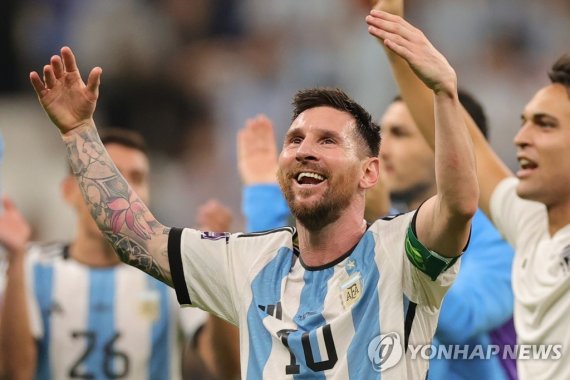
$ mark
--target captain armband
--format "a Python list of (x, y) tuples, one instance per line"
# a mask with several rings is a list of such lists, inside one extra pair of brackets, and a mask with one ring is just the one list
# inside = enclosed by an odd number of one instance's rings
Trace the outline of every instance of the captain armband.
[(457, 261), (459, 257), (450, 258), (444, 257), (435, 252), (428, 249), (417, 239), (411, 225), (408, 228), (405, 241), (405, 251), (407, 256), (410, 261), (416, 268), (430, 277), (432, 281), (435, 281), (440, 274), (448, 269)]

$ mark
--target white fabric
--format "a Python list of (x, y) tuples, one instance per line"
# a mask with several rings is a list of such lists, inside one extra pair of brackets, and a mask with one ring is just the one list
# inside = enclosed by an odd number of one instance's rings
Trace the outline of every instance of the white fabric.
[(563, 352), (570, 348), (570, 225), (566, 226), (551, 236), (548, 231), (547, 209), (543, 204), (524, 200), (516, 195), (516, 187), (519, 181), (515, 178), (509, 178), (502, 181), (497, 187), (491, 197), (490, 207), (493, 220), (498, 229), (513, 246), (516, 252), (512, 276), (515, 305), (514, 315), (518, 344), (562, 344), (563, 358), (558, 360), (546, 360), (530, 359), (518, 360), (517, 367), (520, 380), (557, 379), (570, 379), (570, 364)]
[[(288, 343), (294, 353), (294, 363), (301, 366), (299, 375), (330, 379), (352, 379), (377, 378), (380, 374), (372, 370), (373, 365), (368, 352), (373, 339), (380, 334), (396, 333), (399, 339), (399, 349), (404, 350), (404, 321), (405, 317), (403, 296), (418, 304), (412, 326), (410, 344), (430, 343), (434, 333), (442, 297), (455, 279), (458, 263), (434, 281), (411, 265), (404, 251), (405, 234), (414, 214), (410, 213), (388, 220), (379, 220), (372, 225), (351, 254), (335, 265), (324, 268), (308, 270), (293, 252), (294, 229), (285, 228), (270, 233), (230, 235), (227, 239), (208, 237), (199, 231), (186, 229), (182, 232), (181, 251), (185, 283), (193, 305), (212, 312), (240, 327), (241, 366), (243, 379), (292, 379), (295, 373), (287, 373), (286, 369), (291, 363), (291, 355), (281, 338), (283, 330), (292, 330)], [(380, 373), (383, 379), (425, 378), (428, 362), (420, 359), (412, 360), (408, 357)], [(307, 335), (310, 339), (314, 362), (327, 362), (332, 351), (326, 343), (326, 326), (329, 326), (338, 359), (332, 368), (311, 372), (306, 353), (301, 346), (301, 334)], [(354, 305), (347, 301), (343, 290), (357, 282), (357, 275), (361, 275), (361, 287)], [(179, 284), (174, 284), (180, 295)], [(360, 326), (355, 336), (355, 326)]]

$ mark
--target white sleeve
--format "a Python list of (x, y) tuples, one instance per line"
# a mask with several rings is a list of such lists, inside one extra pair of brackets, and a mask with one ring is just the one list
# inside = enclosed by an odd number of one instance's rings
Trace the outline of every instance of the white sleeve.
[(169, 234), (168, 251), (172, 279), (179, 303), (183, 306), (191, 305), (212, 313), (232, 323), (237, 324), (238, 317), (233, 295), (236, 286), (230, 266), (230, 233), (217, 234), (190, 229), (182, 229), (172, 228)]
[(522, 199), (516, 193), (516, 188), (519, 180), (514, 177), (510, 177), (501, 181), (496, 187), (491, 196), (490, 203), (490, 211), (493, 222), (505, 239), (514, 247), (524, 243), (524, 237), (534, 235), (530, 232), (539, 228), (547, 228), (547, 219), (546, 208), (542, 203)]
[(181, 330), (186, 338), (192, 340), (197, 331), (205, 324), (209, 316), (207, 312), (197, 308), (179, 308), (178, 306), (178, 311)]

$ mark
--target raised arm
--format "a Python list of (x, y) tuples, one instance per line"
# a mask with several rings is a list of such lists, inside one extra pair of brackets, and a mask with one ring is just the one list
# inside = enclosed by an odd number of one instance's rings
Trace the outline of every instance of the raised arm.
[(238, 168), (243, 185), (242, 210), (246, 219), (247, 231), (252, 232), (272, 229), (287, 226), (290, 213), (285, 199), (277, 182), (277, 149), (272, 122), (265, 115), (259, 115), (246, 121), (245, 126), (238, 132), (237, 141), (237, 154)]
[(26, 245), (30, 236), (30, 228), (27, 223), (11, 201), (6, 198), (4, 202), (4, 212), (0, 214), (0, 245), (7, 251), (8, 267), (6, 274), (6, 287), (4, 293), (1, 315), (0, 332), (0, 349), (4, 376), (9, 379), (32, 379), (36, 371), (37, 355), (36, 343), (31, 331), (26, 288), (25, 264)]
[(387, 48), (406, 61), (413, 72), (429, 89), (433, 95), (433, 111), (435, 123), (435, 155), (437, 194), (428, 200), (419, 210), (416, 222), (416, 234), (420, 241), (428, 248), (450, 258), (457, 255), (463, 250), (469, 235), (471, 219), (476, 211), (478, 199), (478, 188), (474, 154), (471, 140), (465, 125), (457, 92), (457, 76), (445, 58), (434, 48), (421, 31), (411, 25), (400, 17), (381, 11), (374, 11), (374, 16), (368, 16), (367, 20), (374, 18), (374, 25), (369, 26), (370, 33), (382, 39)]
[(70, 165), (93, 217), (109, 242), (111, 243), (121, 260), (142, 270), (163, 282), (172, 285), (170, 270), (167, 253), (167, 246), (169, 229), (160, 224), (121, 175), (106, 151), (99, 138), (93, 118), (102, 70), (97, 67), (91, 70), (86, 85), (82, 80), (72, 50), (65, 46), (61, 51), (61, 56), (53, 56), (49, 64), (43, 67), (44, 80), (35, 72), (30, 73), (30, 80), (44, 109), (54, 124), (58, 127), (66, 147)]
[[(433, 93), (415, 74), (408, 63), (386, 45), (381, 35), (377, 33), (376, 26), (383, 21), (378, 11), (383, 11), (403, 17), (404, 9), (404, 0), (370, 0), (374, 8), (366, 20), (370, 27), (369, 32), (380, 40), (384, 47), (395, 78), (400, 90), (402, 98), (406, 104), (419, 129), (430, 146), (435, 147), (435, 121), (433, 102)], [(512, 174), (506, 166), (495, 153), (467, 111), (462, 109), (463, 117), (473, 142), (477, 163), (477, 167), (480, 196), (479, 204), (482, 210), (489, 216), (489, 206), (490, 198), (497, 184), (503, 179)]]

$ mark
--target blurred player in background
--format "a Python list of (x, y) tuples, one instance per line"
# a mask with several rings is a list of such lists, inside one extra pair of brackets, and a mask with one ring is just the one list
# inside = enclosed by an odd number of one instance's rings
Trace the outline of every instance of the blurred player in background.
[[(26, 256), (26, 244), (31, 229), (10, 201), (5, 201), (6, 211), (0, 218), (0, 242), (9, 252), (9, 263), (2, 315), (1, 343), (5, 357), (6, 373), (10, 379), (52, 379), (75, 378), (174, 379), (181, 378), (182, 347), (186, 338), (180, 334), (184, 331), (187, 337), (206, 322), (207, 315), (197, 310), (180, 311), (173, 292), (164, 284), (136, 269), (121, 263), (95, 224), (84, 202), (76, 179), (71, 174), (61, 183), (64, 199), (75, 209), (78, 218), (75, 238), (69, 244), (61, 243), (33, 245)], [(149, 198), (149, 165), (145, 146), (141, 137), (133, 132), (118, 130), (110, 130), (102, 134), (102, 140), (120, 171), (143, 200)], [(208, 321), (195, 339), (197, 344), (196, 350), (204, 355), (204, 361), (215, 371), (219, 368), (213, 357), (217, 351), (216, 339), (222, 339), (221, 349), (226, 350), (231, 344), (222, 337), (223, 328), (209, 326), (216, 321)], [(133, 215), (119, 198), (112, 206), (126, 223), (133, 223)], [(91, 150), (88, 155), (97, 154)]]

